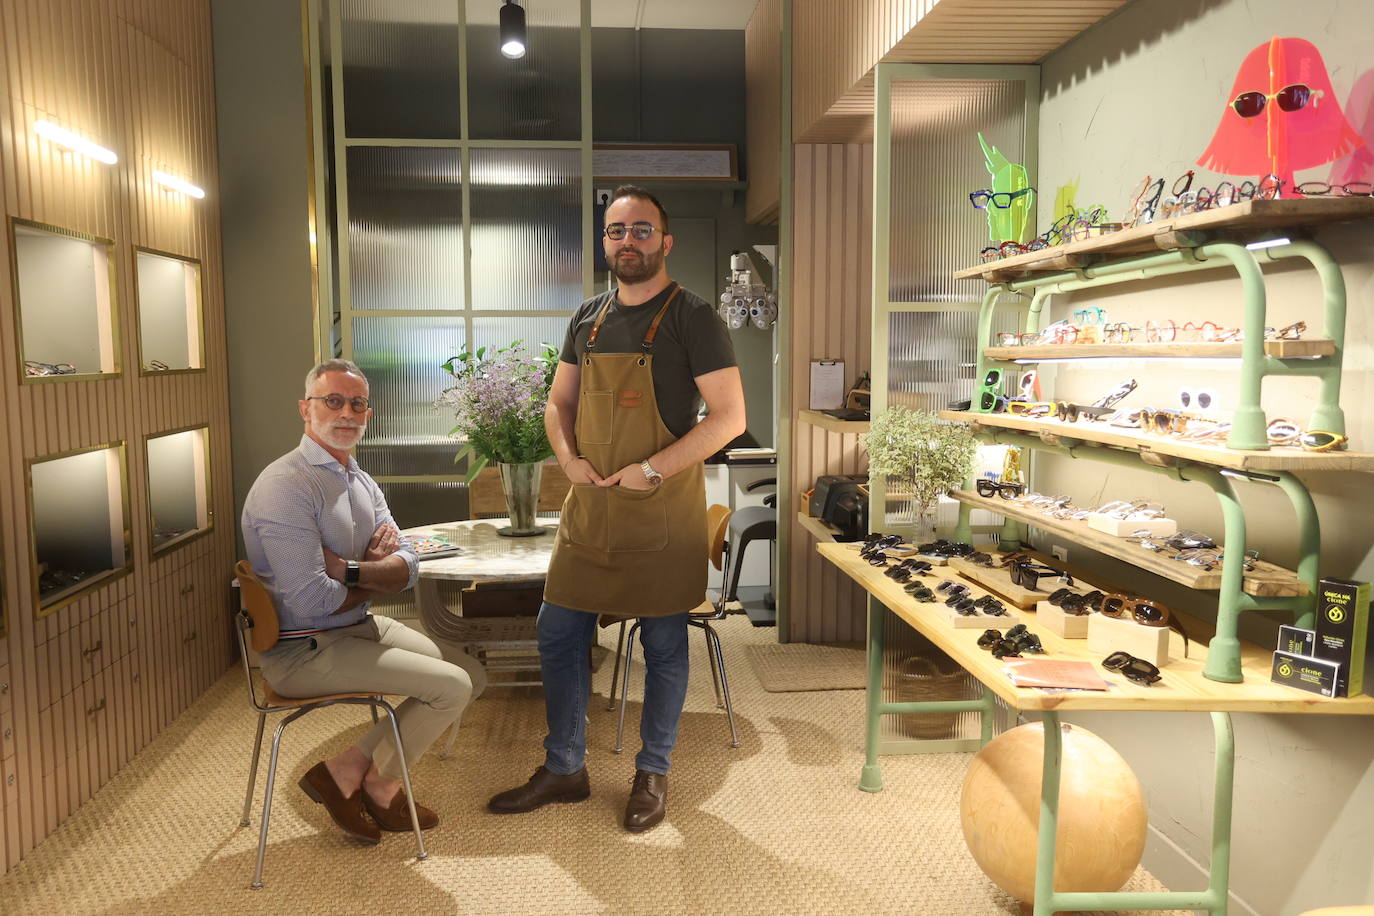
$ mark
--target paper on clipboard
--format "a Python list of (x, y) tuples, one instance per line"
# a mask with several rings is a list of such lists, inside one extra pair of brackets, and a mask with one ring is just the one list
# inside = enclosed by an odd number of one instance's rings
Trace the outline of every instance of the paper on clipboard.
[(810, 367), (810, 385), (809, 408), (815, 410), (833, 409), (842, 407), (844, 403), (844, 362), (840, 360), (822, 360), (811, 360)]

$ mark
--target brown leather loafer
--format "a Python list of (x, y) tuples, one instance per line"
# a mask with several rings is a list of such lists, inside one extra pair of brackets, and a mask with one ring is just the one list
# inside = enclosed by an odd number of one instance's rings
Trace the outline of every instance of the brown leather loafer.
[(624, 826), (626, 830), (636, 833), (647, 831), (662, 821), (666, 814), (667, 775), (637, 769), (625, 811)]
[(555, 774), (540, 765), (526, 784), (499, 794), (490, 799), (487, 806), (490, 813), (503, 814), (525, 813), (552, 802), (567, 803), (583, 801), (590, 796), (589, 778), (585, 766), (576, 773), (565, 775)]
[(365, 843), (378, 844), (381, 838), (381, 833), (377, 825), (365, 815), (362, 798), (363, 794), (360, 788), (345, 798), (323, 761), (310, 769), (297, 783), (311, 800), (324, 806), (333, 821), (347, 834)]
[[(388, 806), (384, 808), (379, 805), (364, 792), (362, 801), (367, 811), (383, 831), (408, 831), (412, 830), (405, 790), (401, 789), (396, 792)], [(415, 807), (420, 829), (427, 830), (437, 826), (440, 817), (433, 811), (416, 802)]]

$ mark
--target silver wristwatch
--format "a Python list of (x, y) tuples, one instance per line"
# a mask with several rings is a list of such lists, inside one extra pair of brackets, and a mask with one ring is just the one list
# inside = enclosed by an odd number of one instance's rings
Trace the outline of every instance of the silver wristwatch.
[(641, 461), (639, 466), (647, 482), (653, 486), (657, 486), (661, 484), (663, 480), (663, 475), (656, 471), (652, 466), (647, 459)]

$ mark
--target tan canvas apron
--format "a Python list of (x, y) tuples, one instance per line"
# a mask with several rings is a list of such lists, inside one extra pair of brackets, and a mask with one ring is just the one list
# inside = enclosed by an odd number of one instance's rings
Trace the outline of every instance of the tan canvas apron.
[[(565, 501), (546, 582), (545, 600), (571, 609), (625, 617), (661, 617), (694, 609), (703, 601), (707, 578), (706, 510), (703, 466), (699, 463), (665, 479), (659, 486), (645, 490), (574, 483)], [(602, 477), (644, 460), (676, 440), (659, 417), (651, 371), (653, 341), (659, 325), (681, 288), (676, 286), (648, 329), (640, 353), (594, 353), (596, 337), (613, 300), (608, 299), (592, 327), (580, 365), (579, 401), (575, 425), (576, 447)]]

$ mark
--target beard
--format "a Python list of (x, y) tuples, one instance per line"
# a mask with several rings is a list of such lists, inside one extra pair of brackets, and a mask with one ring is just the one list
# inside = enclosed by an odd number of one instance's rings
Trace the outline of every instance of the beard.
[(319, 439), (333, 448), (345, 451), (352, 449), (361, 439), (366, 428), (366, 423), (352, 423), (341, 421), (311, 421), (311, 429)]
[(622, 283), (639, 283), (654, 277), (661, 269), (664, 261), (663, 248), (661, 243), (658, 249), (646, 253), (632, 247), (628, 247), (616, 252), (609, 264), (610, 272)]

